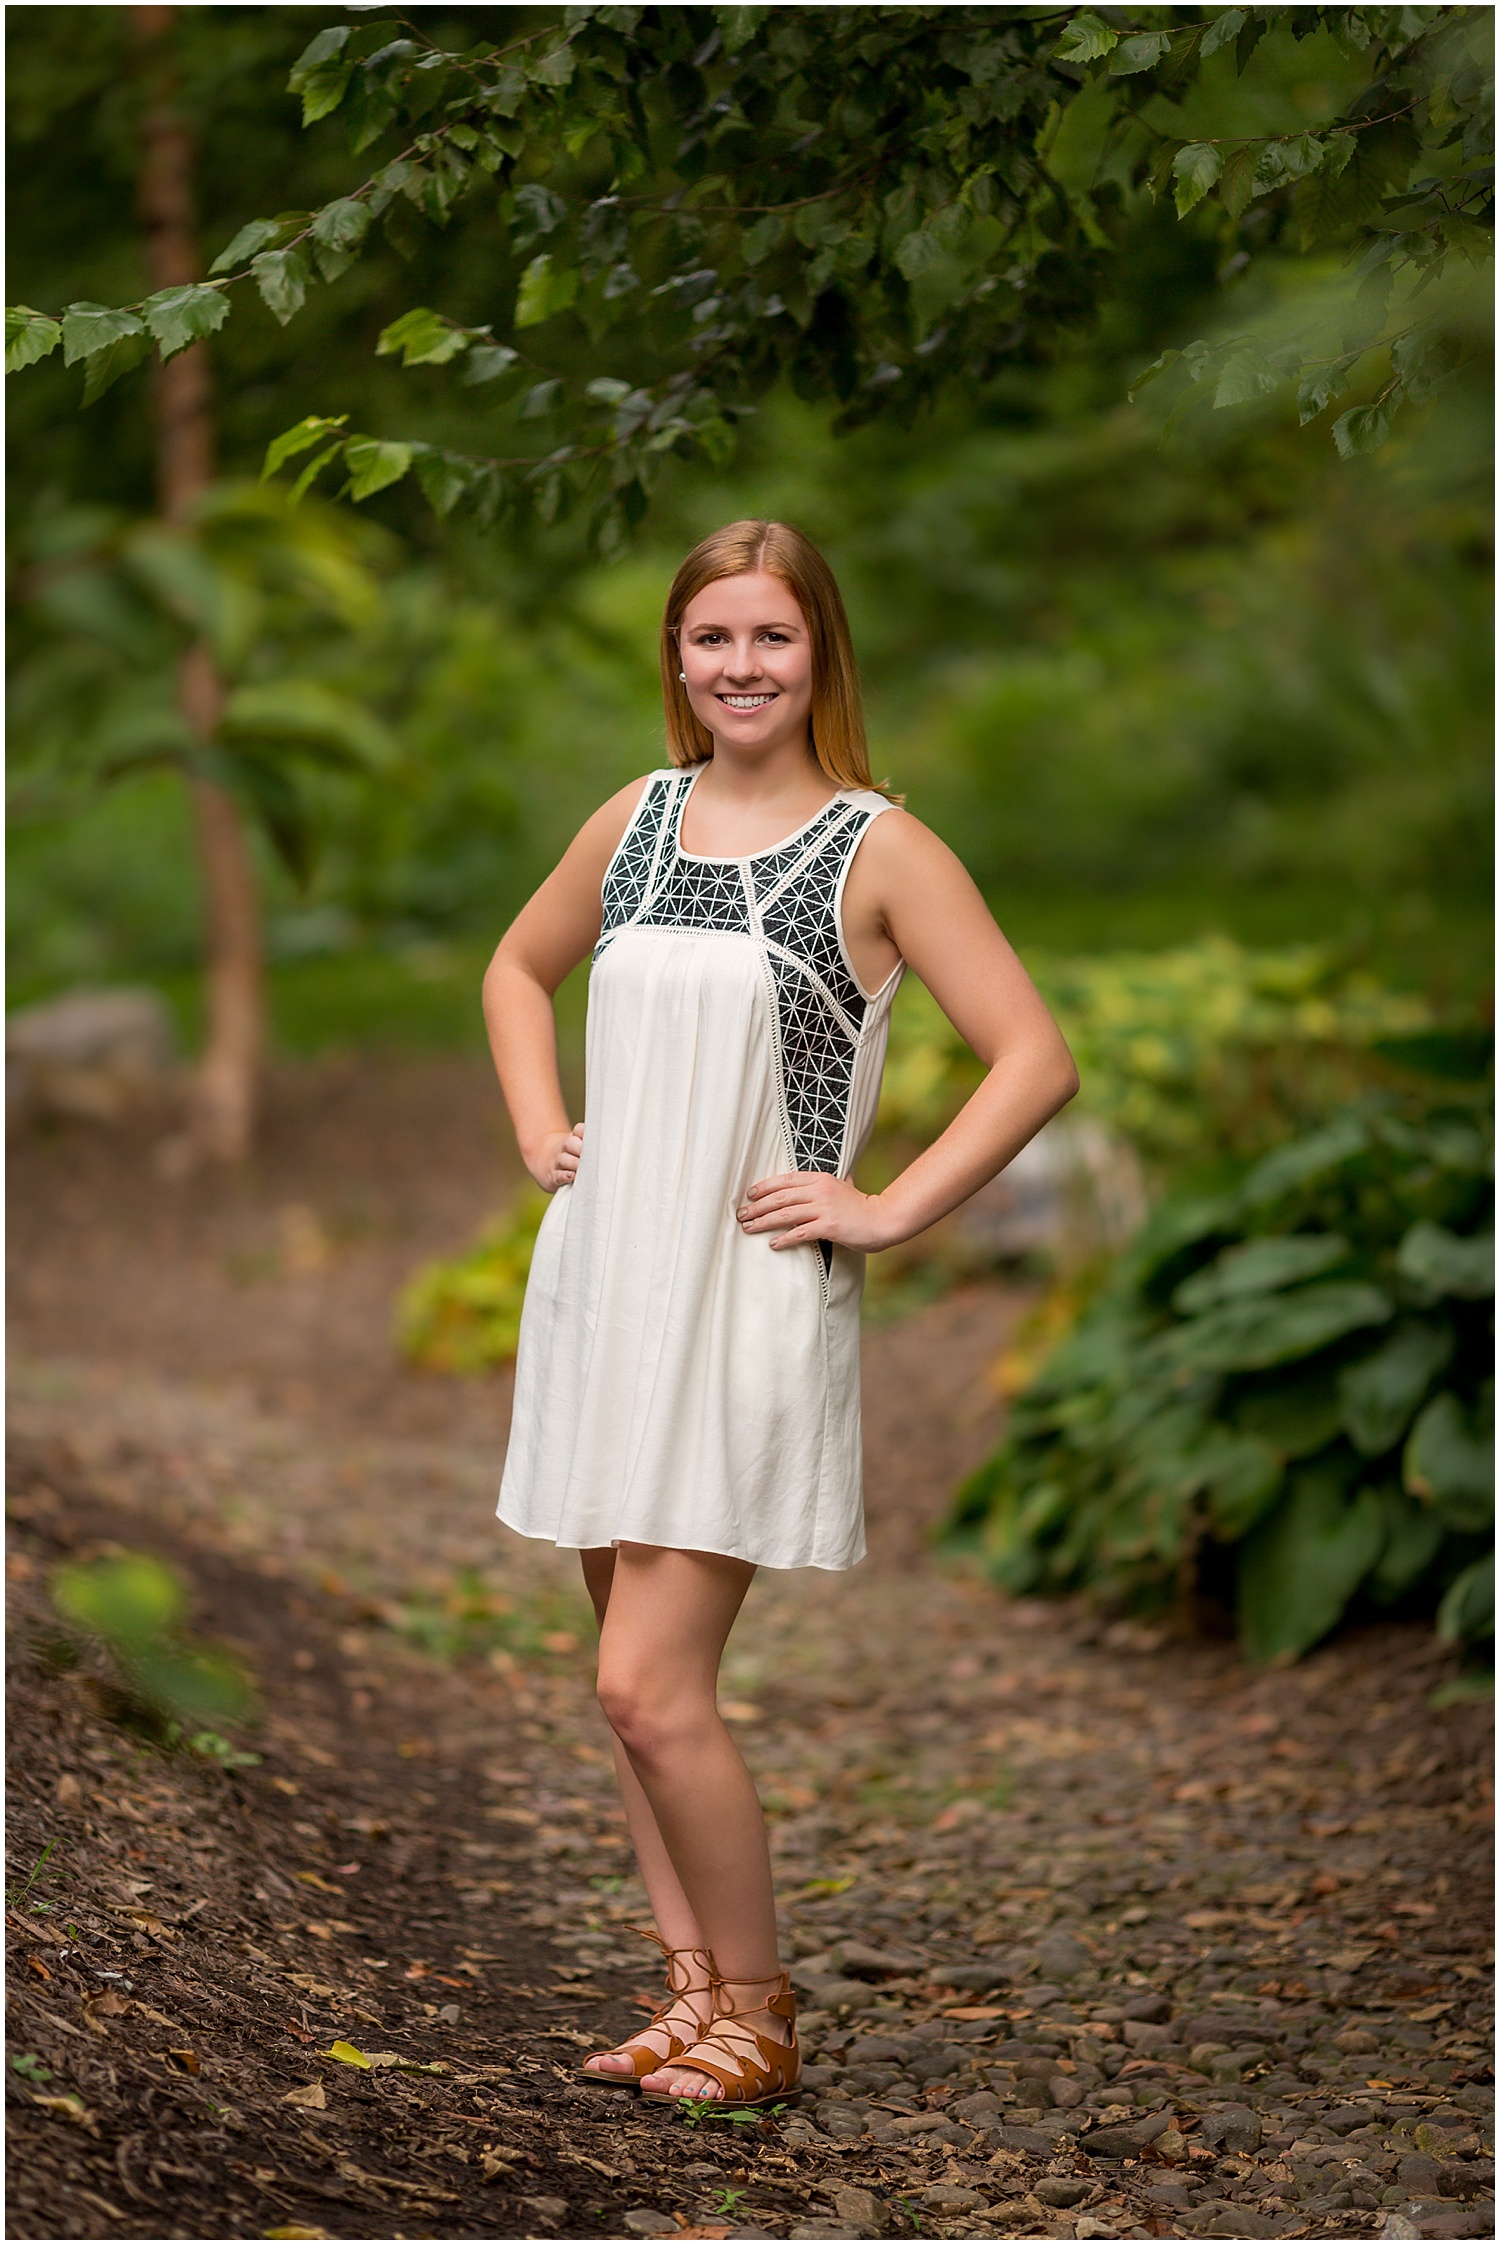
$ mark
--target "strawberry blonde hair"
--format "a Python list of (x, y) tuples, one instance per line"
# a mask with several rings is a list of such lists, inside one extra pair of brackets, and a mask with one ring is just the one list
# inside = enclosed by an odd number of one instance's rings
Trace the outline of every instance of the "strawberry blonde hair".
[(688, 767), (707, 761), (713, 754), (713, 737), (692, 710), (680, 673), (680, 632), (686, 608), (708, 584), (740, 574), (762, 572), (781, 578), (798, 603), (809, 630), (812, 659), (811, 735), (816, 758), (825, 775), (840, 788), (871, 789), (876, 785), (871, 776), (857, 669), (846, 610), (833, 571), (806, 535), (787, 523), (751, 519), (732, 523), (702, 539), (680, 564), (668, 594), (661, 634), (661, 666), (668, 750), (675, 766)]

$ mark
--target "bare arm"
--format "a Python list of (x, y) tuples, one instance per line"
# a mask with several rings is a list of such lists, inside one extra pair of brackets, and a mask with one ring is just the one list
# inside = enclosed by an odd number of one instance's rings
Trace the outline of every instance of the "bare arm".
[(483, 1003), (490, 1048), (524, 1163), (536, 1182), (549, 1193), (574, 1179), (581, 1150), (581, 1128), (570, 1125), (559, 1078), (553, 996), (561, 981), (592, 951), (601, 927), (601, 887), (604, 874), (645, 788), (639, 779), (618, 792), (582, 828), (559, 863), (516, 918), (498, 946), (484, 978)]
[(997, 1174), (1078, 1089), (1078, 1075), (1059, 1029), (958, 858), (919, 821), (900, 811), (885, 814), (868, 830), (844, 892), (846, 936), (857, 967), (904, 958), (986, 1066), (986, 1078), (941, 1136), (879, 1195), (862, 1195), (846, 1180), (806, 1175), (765, 1179), (751, 1188), (740, 1219), (745, 1230), (774, 1232), (777, 1249), (820, 1238), (867, 1250), (892, 1246), (928, 1228)]

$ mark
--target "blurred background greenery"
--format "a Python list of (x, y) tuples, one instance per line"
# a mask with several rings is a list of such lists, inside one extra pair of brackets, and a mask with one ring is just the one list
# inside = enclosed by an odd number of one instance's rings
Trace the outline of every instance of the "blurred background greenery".
[[(1347, 464), (1277, 407), (1193, 416), (1164, 443), (1151, 391), (1127, 405), (1127, 384), (1162, 346), (1336, 287), (1337, 268), (1294, 255), (1257, 261), (1251, 280), (1221, 270), (1214, 226), (1146, 203), (1134, 220), (1112, 309), (1051, 366), (1020, 368), (917, 422), (833, 438), (824, 412), (778, 393), (751, 422), (731, 470), (670, 469), (637, 549), (612, 567), (590, 562), (581, 531), (445, 530), (400, 491), (353, 520), (322, 507), (327, 537), (366, 578), (366, 595), (280, 662), (373, 710), (395, 745), (376, 775), (322, 766), (310, 778), (320, 849), (305, 888), (267, 855), (275, 1039), (289, 1055), (345, 1042), (478, 1045), (477, 974), (488, 948), (589, 807), (663, 755), (652, 640), (665, 582), (685, 545), (713, 524), (748, 512), (791, 516), (826, 547), (846, 587), (865, 673), (877, 766), (962, 854), (1022, 952), (1159, 948), (1215, 932), (1257, 945), (1315, 942), (1445, 1006), (1481, 996), (1488, 980), (1489, 543), (1483, 386), (1473, 377), (1382, 453)], [(12, 406), (13, 683), (10, 932), (13, 1003), (80, 981), (151, 980), (170, 994), (192, 1038), (198, 903), (186, 814), (176, 776), (153, 769), (107, 788), (77, 752), (85, 699), (168, 694), (167, 661), (141, 614), (99, 597), (97, 557), (152, 501), (148, 384), (128, 379), (80, 414), (75, 373), (52, 360), (18, 383)], [(28, 301), (111, 300), (139, 289), (132, 125), (120, 10), (45, 8), (11, 14), (13, 286)], [(252, 477), (267, 440), (302, 409), (348, 404), (361, 422), (450, 435), (457, 407), (439, 368), (401, 375), (371, 349), (380, 325), (414, 298), (458, 307), (482, 293), (483, 226), (424, 234), (410, 269), (375, 251), (286, 331), (248, 305), (215, 344), (225, 476)], [(181, 10), (190, 92), (214, 121), (200, 148), (203, 241), (212, 251), (247, 213), (332, 192), (347, 166), (336, 143), (300, 131), (283, 73), (327, 9)], [(1263, 129), (1288, 129), (1338, 98), (1359, 67), (1320, 36), (1265, 40), (1247, 77), (1220, 88)], [(430, 35), (489, 33), (505, 10), (463, 10)], [(1087, 161), (1085, 115), (1053, 161)]]

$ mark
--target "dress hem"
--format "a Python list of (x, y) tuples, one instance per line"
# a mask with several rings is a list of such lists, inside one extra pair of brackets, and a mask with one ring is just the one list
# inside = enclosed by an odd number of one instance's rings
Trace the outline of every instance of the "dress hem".
[(799, 1571), (809, 1569), (822, 1572), (848, 1572), (862, 1562), (868, 1549), (864, 1544), (854, 1558), (840, 1562), (811, 1559), (789, 1560), (756, 1559), (746, 1552), (709, 1544), (664, 1543), (647, 1536), (613, 1537), (606, 1543), (580, 1543), (558, 1537), (545, 1530), (524, 1528), (498, 1511), (496, 1516), (502, 1526), (528, 1540), (547, 1542), (559, 1550), (615, 1549), (621, 1542), (638, 1543), (648, 1548), (701, 1552), (705, 1555), (730, 1557), (759, 1569), (774, 1571)]

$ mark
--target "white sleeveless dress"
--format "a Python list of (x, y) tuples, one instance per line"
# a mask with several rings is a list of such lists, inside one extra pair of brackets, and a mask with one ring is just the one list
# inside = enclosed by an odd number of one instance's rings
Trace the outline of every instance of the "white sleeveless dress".
[(871, 791), (843, 791), (777, 847), (734, 859), (687, 855), (678, 838), (695, 771), (653, 773), (606, 875), (587, 1009), (585, 1145), (575, 1183), (555, 1193), (536, 1242), (520, 1333), (512, 1427), (498, 1511), (507, 1527), (573, 1549), (628, 1542), (725, 1554), (767, 1567), (847, 1569), (863, 1555), (858, 1342), (864, 1255), (818, 1242), (773, 1252), (767, 1234), (744, 1234), (734, 1214), (752, 1182), (794, 1169), (848, 1175), (873, 1124), (898, 967), (875, 995), (861, 988), (842, 937), (841, 895), (863, 833), (890, 805)]

